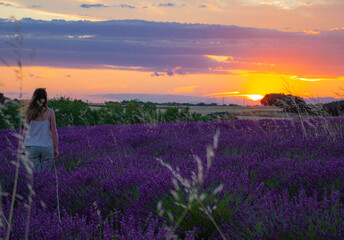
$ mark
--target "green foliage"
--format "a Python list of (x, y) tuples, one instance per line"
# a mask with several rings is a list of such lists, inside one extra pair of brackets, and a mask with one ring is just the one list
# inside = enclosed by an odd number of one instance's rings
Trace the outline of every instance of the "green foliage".
[(149, 102), (147, 103), (143, 103), (136, 100), (132, 100), (127, 103), (127, 104), (125, 108), (123, 123), (153, 123), (160, 122), (162, 121), (161, 114), (157, 109), (157, 108), (154, 104)]
[(140, 111), (142, 108), (138, 101), (132, 100), (127, 103), (124, 115), (125, 121), (125, 123), (140, 123), (140, 118), (141, 114)]
[(96, 123), (91, 125), (104, 124), (119, 124), (123, 122), (124, 113), (124, 109), (120, 103), (108, 103), (103, 107), (98, 110), (93, 110), (92, 115), (93, 113), (93, 118)]
[(9, 121), (8, 120), (5, 116), (3, 112), (2, 111), (1, 109), (0, 111), (0, 129), (11, 129), (13, 128)]
[(178, 120), (179, 112), (178, 108), (172, 107), (168, 107), (165, 112), (164, 115), (164, 120), (167, 122), (176, 122)]
[(215, 156), (215, 152), (218, 147), (218, 141), (220, 133), (218, 129), (213, 140), (213, 145), (207, 146), (207, 163), (205, 169), (200, 158), (194, 155), (198, 168), (197, 175), (193, 171), (191, 179), (185, 179), (180, 175), (179, 170), (175, 170), (161, 159), (156, 159), (171, 172), (174, 177), (172, 181), (175, 189), (170, 191), (171, 195), (158, 203), (157, 208), (157, 214), (166, 217), (169, 224), (172, 229), (166, 239), (176, 238), (175, 234), (181, 235), (179, 237), (185, 238), (187, 232), (194, 232), (196, 239), (210, 239), (217, 230), (223, 239), (227, 239), (220, 228), (220, 223), (224, 221), (228, 222), (233, 220), (232, 213), (232, 209), (229, 205), (229, 201), (233, 198), (234, 195), (222, 194), (222, 196), (217, 195), (224, 189), (222, 183), (214, 189), (205, 188), (203, 184), (206, 176), (207, 176)]
[[(150, 102), (145, 103), (135, 100), (128, 101), (124, 107), (123, 104), (115, 102), (108, 102), (104, 106), (97, 109), (91, 109), (89, 105), (81, 100), (73, 99), (69, 97), (62, 97), (58, 98), (55, 98), (48, 101), (48, 106), (55, 111), (56, 122), (58, 127), (69, 126), (82, 126), (114, 124), (154, 123), (161, 122), (197, 121), (207, 121), (207, 118), (202, 116), (201, 114), (191, 113), (189, 107), (182, 108), (172, 107), (168, 107), (164, 113), (157, 109), (156, 105)], [(20, 121), (19, 116), (19, 105), (8, 105), (0, 109), (0, 129), (15, 129), (19, 128)]]
[(58, 127), (65, 126), (70, 126), (89, 125), (89, 124), (86, 118), (85, 118), (88, 107), (89, 108), (88, 104), (80, 100), (76, 100), (76, 99), (73, 100), (69, 97), (59, 97), (61, 98), (56, 98), (49, 100), (48, 104), (50, 108), (51, 108), (55, 111), (55, 115), (57, 124)]
[(7, 105), (0, 110), (0, 129), (18, 129), (20, 124), (20, 120), (19, 113), (20, 106), (18, 105)]
[(207, 121), (208, 119), (200, 114), (193, 112), (192, 114), (189, 107), (181, 108), (171, 107), (167, 107), (167, 108), (163, 115), (163, 120), (166, 122), (170, 122), (189, 121)]
[(140, 196), (140, 194), (137, 188), (138, 187), (132, 187), (134, 188), (123, 190), (119, 190), (119, 191), (115, 193), (116, 198), (115, 199), (115, 203), (114, 201), (113, 206), (110, 207), (109, 210), (114, 210), (114, 208), (118, 209), (118, 210), (122, 211), (128, 207), (131, 203), (137, 202)]
[(85, 116), (87, 120), (87, 123), (90, 125), (98, 125), (100, 123), (100, 119), (101, 119), (99, 114), (97, 110), (92, 110), (89, 108), (88, 107), (85, 113)]
[(185, 206), (189, 205), (190, 207), (187, 212), (185, 216), (181, 220), (179, 224), (179, 230), (177, 232), (182, 240), (185, 236), (186, 232), (191, 232), (197, 229), (197, 231), (195, 234), (196, 239), (211, 239), (214, 233), (218, 231), (218, 230), (204, 210), (204, 208), (208, 208), (214, 221), (219, 224), (222, 222), (226, 222), (228, 223), (233, 221), (232, 213), (234, 209), (229, 206), (229, 202), (234, 199), (234, 194), (228, 195), (226, 194), (221, 197), (215, 195), (210, 193), (206, 194), (206, 198), (201, 202), (196, 199), (188, 203), (187, 196), (181, 192), (178, 192), (180, 199), (178, 202), (171, 196), (168, 196), (162, 200), (162, 205), (165, 211), (162, 216), (166, 219), (169, 225), (173, 226), (180, 216), (182, 216), (185, 212)]

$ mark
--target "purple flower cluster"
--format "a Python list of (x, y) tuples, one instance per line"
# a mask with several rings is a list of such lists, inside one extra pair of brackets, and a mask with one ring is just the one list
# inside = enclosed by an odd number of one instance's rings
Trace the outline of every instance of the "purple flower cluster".
[[(194, 155), (198, 155), (206, 166), (207, 145), (211, 144), (217, 129), (221, 131), (218, 148), (211, 168), (204, 182), (204, 188), (211, 193), (222, 182), (225, 188), (218, 196), (218, 205), (214, 213), (217, 222), (222, 231), (228, 239), (339, 239), (344, 237), (344, 118), (339, 118), (327, 119), (295, 120), (262, 120), (258, 121), (240, 120), (225, 122), (162, 123), (155, 126), (141, 124), (59, 128), (60, 156), (56, 164), (59, 184), (59, 198), (61, 213), (61, 222), (57, 213), (56, 184), (54, 171), (34, 173), (34, 193), (30, 223), (29, 239), (164, 239), (174, 224), (168, 218), (158, 215), (156, 209), (158, 201), (171, 199), (170, 192), (173, 188), (171, 172), (155, 159), (159, 158), (169, 164), (185, 178), (190, 178), (192, 171), (197, 172), (197, 164), (194, 159)], [(18, 141), (14, 135), (15, 131), (3, 130), (0, 134), (0, 180), (2, 192), (9, 192), (8, 196), (2, 196), (3, 213), (7, 217), (10, 207), (10, 195), (14, 183), (15, 167), (11, 162), (15, 160)], [(11, 239), (23, 239), (28, 213), (27, 207), (29, 190), (26, 169), (21, 165), (19, 172), (17, 195), (12, 226)], [(185, 239), (204, 238), (221, 239), (219, 232), (215, 228), (194, 224), (190, 221), (191, 227), (187, 231), (180, 226), (176, 234)], [(6, 224), (0, 228), (0, 238), (5, 237)], [(187, 219), (196, 219), (188, 215)]]

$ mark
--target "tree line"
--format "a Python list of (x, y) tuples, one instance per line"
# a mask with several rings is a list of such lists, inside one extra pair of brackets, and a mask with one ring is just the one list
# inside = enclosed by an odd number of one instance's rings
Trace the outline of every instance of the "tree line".
[[(55, 112), (56, 122), (58, 127), (73, 126), (88, 126), (95, 125), (118, 124), (150, 123), (165, 122), (196, 121), (208, 121), (208, 118), (198, 113), (192, 112), (191, 114), (189, 107), (167, 107), (165, 111), (160, 111), (154, 103), (145, 103), (134, 100), (128, 101), (125, 105), (115, 102), (109, 102), (100, 108), (92, 109), (89, 104), (81, 100), (73, 99), (69, 97), (61, 97), (48, 100), (48, 107), (52, 108)], [(0, 129), (18, 129), (21, 123), (23, 124), (20, 118), (20, 109), (23, 113), (23, 106), (21, 105), (6, 104), (5, 106), (0, 109)]]
[[(118, 124), (150, 123), (167, 122), (194, 121), (232, 120), (236, 117), (228, 112), (209, 114), (203, 117), (200, 113), (190, 112), (189, 106), (178, 107), (169, 105), (164, 112), (157, 108), (157, 104), (150, 102), (143, 102), (136, 100), (126, 101), (121, 103), (115, 102), (107, 102), (104, 106), (97, 108), (91, 108), (88, 103), (67, 97), (49, 99), (48, 106), (54, 110), (58, 127), (73, 126), (88, 126), (95, 125)], [(282, 108), (285, 112), (298, 114), (301, 116), (344, 116), (344, 100), (322, 104), (307, 104), (302, 98), (291, 95), (286, 95), (281, 93), (266, 94), (260, 103), (265, 106), (274, 106)], [(0, 93), (0, 129), (18, 129), (23, 123), (19, 113), (23, 108), (22, 104), (11, 104), (11, 100)], [(202, 104), (197, 105), (202, 107)]]

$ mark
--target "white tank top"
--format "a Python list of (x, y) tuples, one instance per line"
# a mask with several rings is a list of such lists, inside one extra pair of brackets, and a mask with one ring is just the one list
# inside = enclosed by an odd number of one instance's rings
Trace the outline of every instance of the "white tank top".
[(50, 122), (47, 118), (47, 120), (41, 121), (31, 120), (30, 123), (29, 127), (26, 134), (24, 142), (24, 146), (49, 146), (53, 147), (53, 142), (50, 130)]

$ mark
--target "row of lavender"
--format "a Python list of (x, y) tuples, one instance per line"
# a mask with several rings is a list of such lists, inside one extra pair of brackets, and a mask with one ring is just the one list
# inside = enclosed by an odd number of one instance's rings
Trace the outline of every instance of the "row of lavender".
[[(174, 188), (171, 171), (157, 162), (158, 157), (179, 171), (184, 178), (191, 178), (192, 171), (198, 172), (194, 156), (199, 156), (205, 167), (206, 163), (207, 146), (212, 143), (217, 128), (221, 133), (213, 163), (206, 177), (203, 190), (210, 193), (222, 182), (224, 189), (217, 195), (204, 199), (212, 206), (217, 205), (211, 214), (217, 226), (199, 211), (190, 210), (174, 233), (179, 237), (189, 239), (198, 238), (259, 239), (333, 239), (344, 238), (344, 119), (315, 119), (307, 121), (287, 120), (276, 121), (268, 120), (254, 121), (238, 120), (231, 122), (159, 124), (155, 126), (143, 125), (127, 125), (59, 128), (60, 154), (57, 164), (61, 221), (57, 211), (56, 182), (54, 172), (34, 173), (34, 194), (30, 219), (29, 239), (164, 239), (174, 226), (178, 216), (181, 212), (180, 207), (175, 205), (169, 190)], [(11, 193), (15, 174), (15, 166), (11, 163), (16, 157), (17, 140), (12, 131), (0, 131), (0, 177), (2, 192)], [(11, 239), (22, 239), (25, 234), (28, 211), (28, 200), (27, 173), (22, 165), (19, 172), (19, 179), (11, 233)], [(2, 194), (2, 211), (8, 216), (10, 205), (10, 195)], [(160, 216), (157, 211), (157, 205), (160, 200), (167, 213), (169, 209), (173, 219), (164, 214)], [(0, 231), (0, 237), (5, 236), (6, 222), (3, 219)]]

